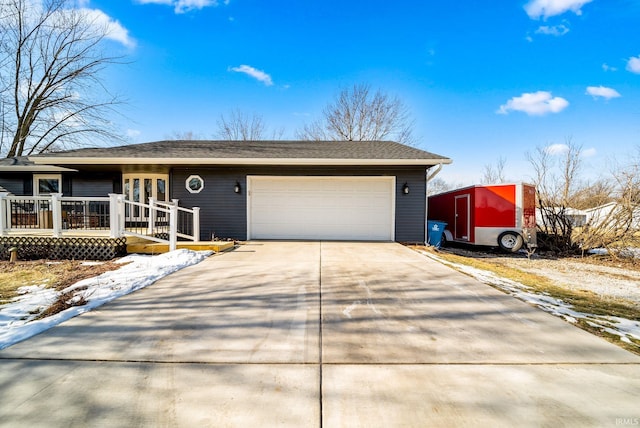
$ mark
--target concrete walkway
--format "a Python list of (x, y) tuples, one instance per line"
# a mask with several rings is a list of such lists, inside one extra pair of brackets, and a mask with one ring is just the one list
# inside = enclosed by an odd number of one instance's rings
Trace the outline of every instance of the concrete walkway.
[(289, 426), (293, 427), (556, 426), (618, 426), (640, 421), (640, 358), (397, 244), (383, 243), (294, 242), (253, 242), (169, 276), (148, 287), (74, 319), (29, 340), (0, 351), (0, 426), (94, 426), (117, 427), (154, 426), (217, 427)]

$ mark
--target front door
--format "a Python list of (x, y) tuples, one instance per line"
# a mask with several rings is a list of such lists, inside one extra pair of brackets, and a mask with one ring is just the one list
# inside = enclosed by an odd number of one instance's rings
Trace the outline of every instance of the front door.
[(463, 195), (455, 197), (455, 234), (454, 239), (458, 240), (469, 241), (469, 195)]
[[(148, 204), (151, 197), (157, 201), (168, 202), (169, 198), (168, 187), (168, 176), (160, 174), (123, 174), (123, 192), (127, 200)], [(132, 213), (126, 213), (130, 216), (142, 220), (147, 219), (149, 213), (147, 208), (143, 209), (134, 205)]]

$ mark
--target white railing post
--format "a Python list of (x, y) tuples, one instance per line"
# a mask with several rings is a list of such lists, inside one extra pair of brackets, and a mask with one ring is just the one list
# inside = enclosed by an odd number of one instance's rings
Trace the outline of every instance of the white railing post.
[(172, 203), (177, 207), (179, 204), (179, 199), (172, 199)]
[[(117, 214), (119, 219), (118, 222), (119, 232), (119, 236), (124, 236), (125, 232), (126, 222), (126, 204), (124, 195), (117, 195)], [(130, 207), (131, 210), (134, 207)]]
[(118, 194), (109, 193), (109, 214), (110, 234), (110, 238), (121, 238), (119, 221), (120, 219), (119, 215), (118, 200)]
[(198, 207), (193, 207), (193, 235), (194, 239), (192, 239), (196, 242), (200, 241), (200, 208)]
[(0, 236), (5, 236), (6, 232), (7, 224), (11, 225), (10, 212), (10, 204), (7, 199), (8, 193), (6, 192), (0, 192)]
[(177, 246), (177, 232), (178, 214), (178, 210), (177, 205), (173, 205), (169, 207), (169, 223), (170, 227), (169, 234), (169, 250), (172, 251), (176, 250)]
[(61, 193), (50, 193), (51, 200), (52, 220), (53, 237), (58, 238), (61, 236), (62, 226), (62, 208), (60, 199), (62, 195)]
[(150, 197), (149, 198), (149, 210), (148, 223), (148, 227), (147, 231), (148, 235), (153, 235), (156, 221), (155, 199), (156, 198)]

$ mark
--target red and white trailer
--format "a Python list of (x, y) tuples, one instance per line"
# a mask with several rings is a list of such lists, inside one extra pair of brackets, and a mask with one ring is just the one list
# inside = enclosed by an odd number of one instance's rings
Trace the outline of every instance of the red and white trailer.
[(526, 245), (530, 247), (536, 247), (536, 190), (534, 185), (520, 183), (516, 184), (476, 185), (435, 195), (428, 198), (428, 220), (447, 222), (442, 240), (483, 246), (498, 246), (505, 251), (516, 252)]

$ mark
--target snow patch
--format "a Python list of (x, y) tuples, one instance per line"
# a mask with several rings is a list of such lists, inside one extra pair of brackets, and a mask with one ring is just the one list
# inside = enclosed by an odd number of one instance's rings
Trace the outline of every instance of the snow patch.
[[(145, 287), (168, 275), (181, 269), (199, 263), (211, 254), (211, 251), (196, 251), (181, 249), (156, 256), (138, 255), (131, 255), (118, 259), (115, 263), (126, 264), (117, 270), (106, 272), (98, 276), (80, 281), (59, 292), (44, 285), (21, 287), (18, 291), (21, 295), (13, 301), (0, 307), (0, 350), (33, 336), (71, 318), (93, 309), (110, 301)], [(75, 292), (72, 301), (77, 302), (84, 298), (87, 303), (81, 306), (74, 306), (56, 314), (39, 320), (34, 320), (39, 314), (57, 300), (59, 296), (69, 292)]]

